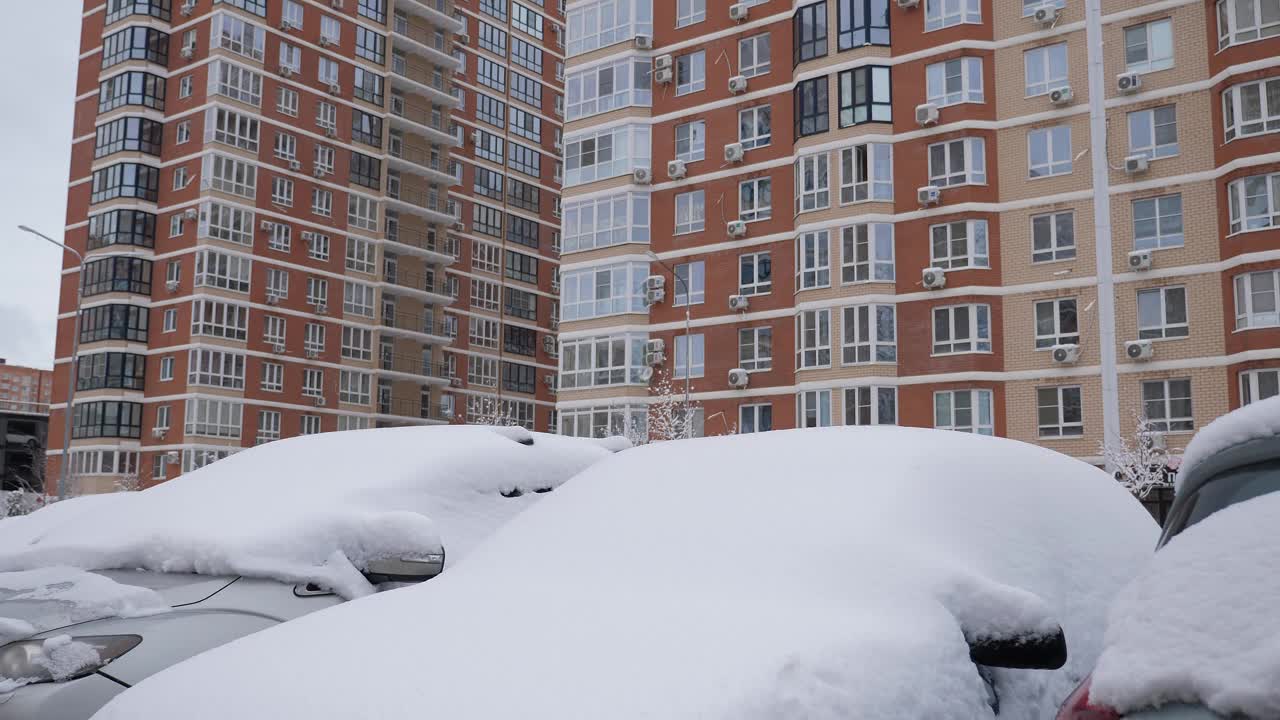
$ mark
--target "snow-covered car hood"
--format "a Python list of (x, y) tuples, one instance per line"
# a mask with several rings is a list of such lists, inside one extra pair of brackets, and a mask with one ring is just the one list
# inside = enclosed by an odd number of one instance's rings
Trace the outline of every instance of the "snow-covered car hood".
[(242, 575), (325, 585), (349, 599), (373, 591), (359, 571), (372, 559), (436, 551), (443, 545), (451, 566), (497, 528), (542, 497), (534, 491), (553, 487), (612, 452), (597, 442), (527, 432), (520, 429), (455, 426), (365, 430), (296, 437), (253, 448), (144, 491), (73, 499), (0, 523), (0, 573), (61, 565), (88, 570), (120, 568), (212, 575)]
[[(1060, 671), (996, 670), (1004, 718), (1046, 717), (1097, 659), (1104, 607), (1150, 553), (1158, 530), (1145, 510), (1105, 473), (1061, 454), (1013, 441), (932, 430), (881, 427), (802, 430), (671, 442), (631, 449), (592, 466), (477, 548), (466, 563), (423, 586), (379, 594), (271, 629), (168, 669), (115, 699), (96, 716), (101, 720), (159, 720), (181, 705), (186, 718), (327, 718), (574, 719), (982, 718), (993, 714), (964, 635), (1058, 622), (1064, 628), (1071, 659)], [(333, 648), (361, 647), (360, 658), (345, 658)]]
[(0, 645), (63, 626), (109, 617), (135, 617), (167, 611), (170, 606), (164, 597), (153, 589), (119, 582), (103, 575), (69, 567), (55, 566), (33, 570), (0, 573)]
[(1275, 605), (1280, 596), (1280, 493), (1270, 493), (1219, 510), (1174, 537), (1156, 553), (1148, 566), (1118, 595), (1108, 617), (1104, 647), (1090, 687), (1090, 698), (1124, 712), (1177, 702), (1202, 704), (1225, 717), (1280, 718), (1280, 614)]

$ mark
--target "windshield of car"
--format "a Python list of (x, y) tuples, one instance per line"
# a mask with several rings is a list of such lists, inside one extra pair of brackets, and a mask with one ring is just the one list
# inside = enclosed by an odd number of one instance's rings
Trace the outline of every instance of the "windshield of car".
[(1231, 469), (1212, 478), (1198, 489), (1188, 500), (1182, 511), (1169, 519), (1161, 544), (1213, 513), (1224, 508), (1267, 493), (1280, 491), (1280, 458)]

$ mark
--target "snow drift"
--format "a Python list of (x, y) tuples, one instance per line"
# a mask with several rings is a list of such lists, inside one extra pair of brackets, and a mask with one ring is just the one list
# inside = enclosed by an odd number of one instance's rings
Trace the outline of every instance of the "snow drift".
[[(180, 710), (189, 719), (312, 717), (348, 720), (435, 717), (453, 720), (597, 718), (632, 719), (992, 718), (986, 687), (969, 657), (966, 637), (997, 636), (1061, 623), (1071, 651), (1067, 665), (1059, 671), (993, 670), (1003, 718), (1046, 717), (1096, 661), (1105, 606), (1151, 552), (1158, 530), (1145, 510), (1105, 473), (1059, 453), (1004, 439), (911, 428), (866, 427), (803, 430), (669, 442), (627, 450), (592, 466), (504, 528), (452, 571), (424, 585), (374, 595), (255, 634), (163, 671), (114, 699), (96, 717), (100, 720), (160, 720)], [(358, 659), (333, 650), (361, 647)]]
[(444, 544), (449, 565), (457, 561), (497, 527), (542, 497), (532, 491), (553, 487), (611, 452), (598, 443), (511, 429), (459, 426), (365, 430), (296, 437), (253, 448), (142, 492), (78, 498), (0, 523), (0, 571), (29, 570), (58, 564), (83, 569), (141, 568), (155, 571), (269, 577), (288, 582), (317, 582), (350, 599), (373, 589), (358, 571), (371, 559), (436, 550)]

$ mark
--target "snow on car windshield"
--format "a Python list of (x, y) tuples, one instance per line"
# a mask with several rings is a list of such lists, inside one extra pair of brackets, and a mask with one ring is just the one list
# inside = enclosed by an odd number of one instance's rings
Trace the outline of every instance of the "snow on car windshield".
[[(563, 718), (759, 720), (786, 718), (992, 718), (986, 686), (970, 658), (966, 638), (1017, 636), (1062, 624), (1071, 655), (1061, 671), (993, 670), (1003, 717), (1047, 717), (1097, 658), (1103, 613), (1114, 593), (1150, 555), (1158, 529), (1144, 509), (1106, 473), (1056, 452), (1005, 439), (913, 428), (841, 427), (674, 441), (630, 449), (597, 463), (504, 527), (456, 569), (429, 583), (367, 598), (272, 628), (169, 668), (111, 701), (98, 720), (160, 720), (180, 702), (188, 719), (310, 717), (360, 720), (414, 718), (559, 720)], [(359, 659), (334, 656), (343, 647), (361, 647)]]
[(397, 428), (330, 433), (288, 439), (253, 448), (142, 492), (72, 500), (0, 523), (0, 571), (64, 565), (85, 569), (138, 568), (158, 571), (269, 577), (289, 582), (317, 582), (350, 599), (373, 590), (358, 570), (373, 559), (434, 551), (444, 544), (448, 563), (452, 565), (492, 531), (541, 497), (528, 490), (552, 488), (610, 452), (597, 443), (513, 430), (458, 426)]
[(1274, 570), (1280, 553), (1280, 493), (1271, 493), (1219, 510), (1175, 537), (1157, 552), (1151, 562), (1118, 596), (1109, 614), (1103, 650), (1091, 685), (1090, 698), (1125, 712), (1171, 702), (1202, 703), (1223, 717), (1280, 718), (1280, 615), (1275, 604), (1280, 595), (1280, 574)]
[(1216, 419), (1197, 432), (1186, 448), (1175, 482), (1179, 482), (1190, 474), (1192, 468), (1217, 453), (1234, 445), (1254, 439), (1280, 435), (1280, 395), (1246, 405)]

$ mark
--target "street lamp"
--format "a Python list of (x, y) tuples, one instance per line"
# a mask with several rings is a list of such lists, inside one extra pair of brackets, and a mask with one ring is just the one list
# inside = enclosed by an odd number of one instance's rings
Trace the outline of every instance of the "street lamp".
[(688, 417), (690, 410), (690, 383), (692, 346), (690, 310), (692, 297), (686, 280), (679, 275), (671, 266), (660, 258), (651, 249), (645, 252), (649, 258), (671, 272), (674, 278), (683, 285), (686, 298), (684, 307), (685, 313), (685, 332), (686, 344), (684, 381), (684, 411), (686, 415), (685, 424), (685, 433), (686, 437), (690, 436), (691, 429)]
[[(63, 448), (58, 485), (58, 500), (66, 499), (69, 488), (69, 469), (70, 463), (69, 448), (71, 437), (73, 406), (76, 383), (76, 371), (80, 325), (80, 307), (82, 295), (82, 271), (77, 277), (75, 310), (72, 343), (71, 359), (69, 363), (67, 397), (64, 413), (64, 429)], [(19, 225), (18, 229), (34, 235), (75, 255), (82, 267), (84, 262), (82, 254), (74, 249), (43, 234), (25, 225)]]

